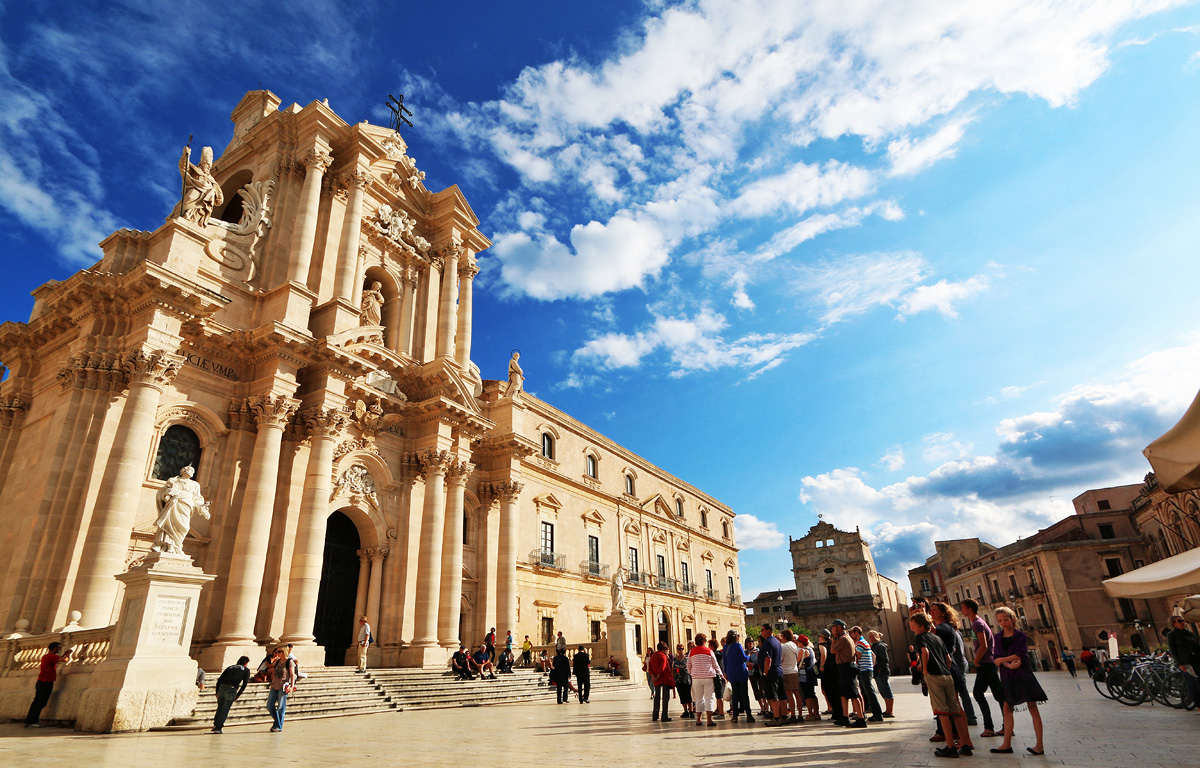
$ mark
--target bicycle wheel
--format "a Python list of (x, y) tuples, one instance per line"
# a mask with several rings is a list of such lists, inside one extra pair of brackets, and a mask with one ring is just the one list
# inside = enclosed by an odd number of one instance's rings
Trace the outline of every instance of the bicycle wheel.
[(1113, 694), (1112, 698), (1128, 706), (1137, 706), (1144, 702), (1148, 696), (1145, 686), (1138, 680), (1136, 675), (1128, 673), (1123, 670), (1118, 670), (1109, 674), (1108, 679), (1109, 690)]
[(1171, 708), (1182, 709), (1186, 707), (1190, 700), (1188, 687), (1185, 679), (1186, 673), (1178, 671), (1168, 675), (1163, 682), (1161, 688), (1161, 695), (1157, 698)]
[(1117, 699), (1108, 685), (1108, 681), (1112, 673), (1102, 668), (1098, 668), (1092, 676), (1094, 686), (1098, 693), (1108, 699)]

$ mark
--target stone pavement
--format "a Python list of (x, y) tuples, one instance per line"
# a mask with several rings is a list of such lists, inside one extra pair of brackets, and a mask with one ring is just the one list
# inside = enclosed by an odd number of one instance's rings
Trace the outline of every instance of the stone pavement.
[[(129, 768), (151, 764), (173, 768), (256, 765), (344, 766), (354, 764), (489, 766), (539, 765), (632, 768), (639, 766), (703, 766), (710, 768), (813, 765), (821, 768), (937, 765), (949, 762), (932, 756), (929, 702), (903, 678), (894, 678), (897, 719), (864, 730), (848, 730), (820, 723), (774, 728), (725, 721), (716, 728), (699, 728), (679, 720), (677, 705), (671, 723), (650, 723), (649, 695), (641, 690), (594, 698), (591, 704), (554, 705), (550, 692), (543, 703), (393, 713), (287, 723), (284, 734), (271, 734), (262, 726), (227, 726), (224, 735), (186, 732), (96, 736), (55, 728), (29, 730), (18, 724), (0, 724), (0, 765), (13, 768), (65, 766), (95, 768)], [(1145, 704), (1131, 708), (1100, 697), (1085, 675), (1073, 680), (1064, 673), (1044, 673), (1039, 676), (1051, 700), (1043, 709), (1047, 755), (1038, 758), (1023, 751), (1034, 742), (1028, 713), (1018, 713), (1014, 755), (992, 755), (986, 751), (1000, 739), (976, 739), (984, 751), (950, 764), (990, 767), (1043, 765), (1106, 768), (1195, 766), (1200, 762), (1200, 714)]]

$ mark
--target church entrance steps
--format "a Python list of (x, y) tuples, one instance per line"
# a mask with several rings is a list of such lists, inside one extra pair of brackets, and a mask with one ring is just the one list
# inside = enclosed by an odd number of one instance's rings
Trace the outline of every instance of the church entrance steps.
[[(446, 708), (519, 702), (553, 698), (554, 690), (543, 675), (529, 669), (518, 669), (512, 674), (497, 675), (497, 680), (458, 681), (446, 671), (421, 669), (375, 669), (359, 675), (350, 667), (309, 670), (309, 676), (288, 699), (286, 717), (288, 721), (418, 709)], [(268, 686), (262, 683), (251, 683), (232, 708), (226, 721), (227, 725), (270, 725), (266, 705)], [(211, 685), (200, 694), (190, 717), (177, 718), (160, 730), (190, 730), (210, 728), (216, 709), (215, 685)], [(597, 695), (641, 686), (593, 669), (590, 694)]]

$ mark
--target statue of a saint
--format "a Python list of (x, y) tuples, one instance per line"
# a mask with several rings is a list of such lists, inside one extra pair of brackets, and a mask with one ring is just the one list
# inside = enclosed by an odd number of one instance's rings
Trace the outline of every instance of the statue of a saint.
[(184, 149), (179, 164), (179, 168), (183, 182), (183, 196), (179, 208), (179, 216), (202, 226), (206, 226), (216, 206), (222, 205), (224, 200), (222, 191), (211, 172), (213, 161), (213, 152), (211, 147), (202, 148), (200, 165), (190, 163), (190, 146)]
[(197, 513), (207, 520), (210, 516), (208, 508), (209, 504), (202, 496), (199, 483), (192, 479), (196, 471), (190, 466), (184, 466), (177, 476), (169, 479), (157, 495), (159, 514), (155, 522), (156, 534), (151, 549), (157, 552), (174, 555), (183, 555), (183, 541), (189, 531), (192, 514)]
[(518, 362), (520, 355), (519, 351), (513, 351), (508, 367), (508, 388), (507, 393), (510, 397), (523, 390), (523, 371)]
[(624, 613), (625, 607), (623, 588), (623, 568), (617, 568), (613, 576), (611, 584), (612, 610), (613, 613)]
[(364, 290), (360, 307), (360, 326), (382, 326), (382, 307), (385, 300), (381, 290), (382, 286), (379, 281), (373, 281), (369, 289)]

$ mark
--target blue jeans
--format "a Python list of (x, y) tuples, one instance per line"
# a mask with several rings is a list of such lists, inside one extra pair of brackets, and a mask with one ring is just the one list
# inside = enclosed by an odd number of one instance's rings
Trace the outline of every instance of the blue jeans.
[(270, 689), (267, 701), (267, 709), (272, 718), (275, 727), (282, 731), (288, 693), (282, 689)]
[(218, 731), (222, 729), (232, 705), (237, 698), (239, 689), (237, 685), (218, 685), (216, 691), (217, 706), (214, 721), (213, 728)]

